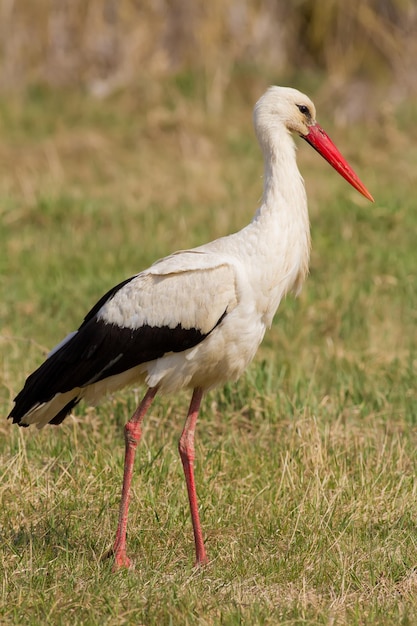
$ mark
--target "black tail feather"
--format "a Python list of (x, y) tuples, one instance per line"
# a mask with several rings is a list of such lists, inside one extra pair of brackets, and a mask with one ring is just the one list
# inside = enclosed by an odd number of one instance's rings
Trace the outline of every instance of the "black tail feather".
[(53, 425), (57, 425), (61, 424), (64, 419), (65, 419), (75, 406), (79, 403), (80, 399), (78, 398), (74, 398), (69, 402), (56, 414), (54, 418), (49, 421), (49, 424)]

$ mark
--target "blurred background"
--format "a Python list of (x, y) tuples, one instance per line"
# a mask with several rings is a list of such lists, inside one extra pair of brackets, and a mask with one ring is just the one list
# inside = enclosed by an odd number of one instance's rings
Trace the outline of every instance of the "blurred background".
[(82, 88), (94, 96), (104, 98), (117, 90), (135, 88), (145, 79), (148, 84), (179, 73), (197, 73), (204, 86), (208, 111), (216, 113), (220, 112), (237, 73), (260, 74), (274, 80), (315, 73), (318, 81), (336, 92), (343, 91), (346, 111), (339, 111), (341, 119), (366, 115), (370, 97), (382, 98), (377, 86), (383, 86), (384, 101), (397, 103), (415, 93), (417, 86), (417, 7), (415, 0), (351, 0), (345, 3), (334, 0), (211, 0), (85, 0), (0, 0), (0, 87), (3, 94), (37, 84), (58, 88)]

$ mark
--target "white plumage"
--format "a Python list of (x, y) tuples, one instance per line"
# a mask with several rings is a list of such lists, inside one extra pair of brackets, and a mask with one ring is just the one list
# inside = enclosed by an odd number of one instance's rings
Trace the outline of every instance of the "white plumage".
[(148, 269), (125, 281), (107, 293), (90, 312), (78, 330), (72, 333), (53, 350), (45, 362), (27, 380), (10, 415), (19, 425), (60, 423), (80, 399), (93, 403), (104, 393), (138, 381), (146, 384), (149, 390), (140, 406), (126, 427), (126, 465), (121, 509), (115, 547), (116, 566), (129, 565), (125, 547), (125, 536), (130, 482), (135, 447), (140, 437), (140, 423), (156, 391), (174, 392), (186, 387), (195, 390), (180, 445), (189, 494), (198, 564), (206, 561), (196, 501), (193, 471), (193, 447), (194, 429), (202, 394), (212, 387), (238, 378), (253, 358), (266, 330), (270, 325), (281, 300), (288, 292), (298, 293), (308, 271), (310, 240), (307, 204), (303, 181), (297, 167), (291, 132), (296, 132), (314, 146), (353, 186), (371, 200), (370, 195), (327, 136), (315, 121), (315, 108), (310, 99), (294, 89), (271, 87), (255, 106), (254, 124), (265, 162), (264, 192), (262, 202), (251, 223), (241, 231), (191, 250), (180, 251), (157, 262)]

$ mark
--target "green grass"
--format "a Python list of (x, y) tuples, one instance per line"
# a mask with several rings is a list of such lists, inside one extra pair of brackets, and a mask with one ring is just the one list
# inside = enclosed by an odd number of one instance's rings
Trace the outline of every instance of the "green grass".
[[(211, 564), (194, 572), (192, 531), (177, 444), (190, 395), (158, 398), (145, 423), (134, 479), (128, 541), (134, 569), (113, 574), (106, 553), (112, 545), (117, 521), (123, 462), (123, 427), (142, 391), (129, 389), (103, 401), (97, 409), (82, 407), (59, 428), (19, 429), (4, 420), (0, 423), (1, 624), (295, 624), (414, 624), (417, 618), (416, 449), (417, 394), (414, 385), (417, 354), (416, 315), (417, 154), (415, 128), (406, 124), (416, 116), (417, 103), (411, 103), (383, 127), (361, 127), (348, 131), (331, 127), (331, 109), (320, 112), (320, 119), (377, 198), (374, 206), (363, 200), (303, 142), (298, 156), (309, 194), (313, 239), (311, 274), (299, 300), (285, 300), (254, 364), (239, 382), (208, 394), (197, 429), (197, 480), (203, 526)], [(46, 351), (77, 325), (94, 301), (109, 287), (175, 249), (193, 246), (243, 226), (251, 217), (261, 194), (262, 163), (250, 123), (252, 101), (234, 91), (221, 119), (207, 116), (200, 90), (181, 80), (168, 82), (143, 97), (131, 91), (100, 103), (77, 93), (51, 93), (40, 88), (0, 104), (0, 216), (1, 414), (6, 415), (27, 374), (43, 360)]]

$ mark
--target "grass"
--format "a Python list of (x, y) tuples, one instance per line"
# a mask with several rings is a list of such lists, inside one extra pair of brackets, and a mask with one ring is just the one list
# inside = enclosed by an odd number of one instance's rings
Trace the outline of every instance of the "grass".
[[(300, 298), (285, 301), (253, 365), (239, 382), (208, 394), (197, 430), (197, 482), (210, 565), (199, 572), (192, 569), (193, 541), (182, 471), (176, 448), (189, 397), (158, 398), (147, 420), (137, 460), (128, 537), (134, 569), (113, 574), (105, 552), (111, 547), (117, 521), (123, 458), (123, 427), (142, 391), (127, 390), (103, 401), (97, 409), (82, 407), (59, 428), (20, 430), (4, 420), (0, 424), (1, 479), (0, 484), (1, 579), (0, 622), (4, 624), (334, 624), (414, 624), (417, 617), (416, 464), (416, 274), (415, 263), (416, 201), (414, 196), (417, 156), (415, 131), (416, 103), (410, 103), (380, 125), (343, 130), (332, 127), (331, 110), (321, 106), (320, 119), (377, 198), (374, 206), (363, 201), (307, 145), (300, 145), (299, 160), (309, 194), (313, 239), (311, 274)], [(260, 197), (262, 164), (250, 123), (252, 101), (237, 89), (231, 94), (222, 119), (207, 116), (199, 89), (184, 91), (183, 82), (166, 81), (144, 96), (131, 90), (100, 103), (75, 92), (51, 92), (38, 88), (0, 104), (0, 209), (3, 226), (0, 233), (1, 405), (5, 416), (26, 375), (44, 358), (45, 352), (75, 326), (100, 295), (112, 285), (174, 249), (193, 246), (243, 226), (249, 220)]]

